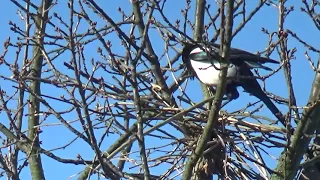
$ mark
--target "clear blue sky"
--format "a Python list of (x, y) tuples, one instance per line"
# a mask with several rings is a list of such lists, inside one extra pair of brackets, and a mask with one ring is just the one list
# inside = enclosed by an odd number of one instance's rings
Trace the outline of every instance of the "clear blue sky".
[[(278, 10), (271, 6), (265, 6), (239, 34), (235, 38), (232, 43), (233, 47), (240, 48), (250, 52), (262, 51), (266, 47), (267, 43), (268, 37), (261, 32), (262, 27), (266, 28), (270, 31), (277, 31), (278, 27)], [(296, 53), (296, 60), (292, 61), (293, 83), (298, 105), (303, 106), (307, 101), (310, 91), (314, 74), (309, 64), (304, 57), (304, 53), (307, 49), (290, 37), (289, 42), (289, 48), (296, 47), (298, 51)], [(297, 35), (315, 47), (320, 47), (319, 34), (309, 18), (299, 10), (301, 5), (299, 1), (289, 1), (294, 5), (296, 10), (289, 15), (285, 24), (285, 27), (297, 33)], [(0, 44), (10, 35), (12, 41), (16, 41), (16, 36), (11, 32), (8, 24), (9, 20), (20, 25), (23, 29), (23, 22), (17, 14), (17, 7), (9, 1), (3, 1), (0, 8), (2, 16), (0, 16)], [(62, 179), (67, 179), (71, 176), (83, 170), (84, 166), (67, 165), (56, 162), (42, 155), (42, 159), (47, 180)], [(41, 138), (45, 149), (50, 149), (62, 146), (70, 141), (74, 138), (66, 129), (59, 126), (50, 126), (48, 127), (42, 127), (43, 132)], [(77, 141), (69, 147), (63, 150), (54, 151), (54, 153), (64, 158), (70, 158), (75, 159), (78, 153), (85, 159), (91, 159), (95, 156), (93, 152), (87, 145), (83, 145), (82, 141)], [(105, 11), (117, 20), (120, 20), (120, 16), (117, 10), (119, 6), (126, 11), (131, 11), (130, 0), (120, 0), (118, 1), (108, 1), (108, 3), (101, 1), (95, 1), (102, 6)], [(268, 91), (287, 98), (286, 84), (284, 78), (283, 73), (278, 73), (267, 81)], [(172, 17), (171, 22), (174, 23), (173, 19), (177, 17), (181, 17), (180, 9), (184, 8), (185, 0), (177, 0), (173, 2), (171, 0), (164, 10)], [(249, 96), (240, 89), (241, 97), (227, 106), (227, 110), (230, 111), (237, 109), (250, 102), (254, 102), (256, 98)], [(188, 85), (187, 91), (194, 94), (192, 98), (195, 102), (199, 102), (202, 98), (200, 91), (201, 91), (199, 82), (195, 80)], [(57, 6), (50, 12), (56, 12), (67, 20), (68, 12), (66, 6), (67, 1), (59, 0)], [(154, 47), (159, 55), (163, 52), (164, 43), (159, 41), (159, 37), (151, 37), (155, 39), (154, 43)], [(1, 79), (0, 80), (1, 88), (9, 92), (12, 90), (12, 86)], [(97, 57), (96, 52), (97, 44), (87, 46), (92, 49), (92, 52), (87, 54), (88, 58)], [(31, 179), (28, 167), (22, 172), (21, 179), (26, 180)], [(10, 50), (6, 58), (8, 61), (13, 60), (15, 52)], [(43, 93), (52, 93), (52, 89), (44, 85), (42, 89)], [(49, 118), (44, 124), (57, 123), (58, 121), (53, 118)], [(8, 71), (0, 66), (0, 74), (3, 75)], [(313, 53), (309, 52), (313, 60), (317, 61), (317, 55)], [(272, 116), (268, 109), (260, 113)], [(150, 172), (161, 172), (166, 171), (155, 168)], [(68, 116), (64, 116), (68, 121), (72, 120), (76, 117)], [(271, 58), (279, 60), (279, 55), (273, 54)], [(1, 122), (8, 124), (7, 119), (2, 119)], [(158, 36), (157, 32), (153, 31), (151, 35)], [(153, 144), (152, 139), (148, 139), (147, 142)], [(104, 149), (110, 145), (106, 143), (102, 149)], [(287, 113), (285, 106), (280, 108)], [(97, 20), (99, 25), (103, 25), (103, 22)], [(66, 60), (62, 59), (61, 62), (70, 60), (65, 56)], [(269, 165), (276, 165), (271, 160)], [(1, 119), (6, 117), (2, 114), (0, 114)], [(113, 38), (109, 39), (113, 42), (117, 40)], [(0, 52), (4, 50), (0, 45)], [(261, 75), (267, 72), (261, 71)], [(189, 16), (194, 16), (191, 12)], [(188, 36), (192, 36), (191, 31)]]

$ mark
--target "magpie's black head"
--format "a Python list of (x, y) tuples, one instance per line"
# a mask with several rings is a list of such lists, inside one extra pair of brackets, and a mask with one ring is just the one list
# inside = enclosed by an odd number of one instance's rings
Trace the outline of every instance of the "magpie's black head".
[(190, 59), (190, 55), (191, 51), (195, 49), (195, 48), (199, 46), (195, 45), (197, 44), (185, 43), (184, 46), (182, 53), (182, 57), (183, 63), (184, 63), (187, 70), (187, 75), (191, 77), (193, 79), (196, 73), (194, 71), (191, 65)]

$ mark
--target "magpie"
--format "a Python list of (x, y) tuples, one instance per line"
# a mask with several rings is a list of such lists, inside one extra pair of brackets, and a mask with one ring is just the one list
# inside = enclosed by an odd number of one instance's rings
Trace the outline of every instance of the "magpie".
[[(248, 93), (253, 95), (262, 101), (285, 127), (286, 125), (284, 117), (280, 111), (263, 91), (260, 86), (258, 82), (251, 71), (251, 69), (256, 68), (261, 68), (267, 70), (273, 70), (268, 67), (262, 64), (267, 63), (279, 64), (279, 62), (274, 60), (250, 53), (246, 51), (234, 48), (231, 48), (229, 58), (230, 63), (228, 67), (227, 73), (227, 77), (226, 94), (228, 100), (232, 100), (236, 99), (240, 96), (236, 87), (240, 86)], [(186, 43), (183, 49), (182, 54), (182, 59), (187, 68), (188, 74), (191, 78), (196, 77), (203, 83), (209, 86), (214, 87), (218, 85), (219, 81), (220, 65), (219, 61), (221, 59), (219, 55), (220, 45), (210, 42), (204, 43), (198, 43), (194, 44), (190, 43)]]

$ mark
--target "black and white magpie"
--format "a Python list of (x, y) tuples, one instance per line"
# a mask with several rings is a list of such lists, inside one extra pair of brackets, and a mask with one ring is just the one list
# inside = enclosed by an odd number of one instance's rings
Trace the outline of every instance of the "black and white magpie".
[[(279, 62), (268, 58), (263, 57), (235, 48), (231, 48), (229, 58), (230, 64), (227, 71), (227, 76), (226, 95), (229, 100), (237, 99), (239, 96), (237, 89), (238, 86), (240, 86), (247, 92), (255, 96), (263, 102), (285, 127), (285, 121), (284, 117), (280, 111), (263, 91), (260, 86), (250, 69), (255, 68), (261, 68), (267, 70), (271, 70), (270, 68), (263, 65), (265, 63), (270, 63), (279, 64)], [(220, 60), (219, 56), (220, 44), (211, 43), (198, 43), (196, 44), (186, 43), (183, 49), (182, 55), (182, 59), (187, 68), (191, 77), (195, 76), (203, 83), (209, 86), (217, 86), (219, 82), (220, 65), (219, 60)]]

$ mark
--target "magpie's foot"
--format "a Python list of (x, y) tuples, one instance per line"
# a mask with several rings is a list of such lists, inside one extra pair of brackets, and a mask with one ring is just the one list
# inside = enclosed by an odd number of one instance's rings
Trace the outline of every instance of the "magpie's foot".
[(232, 101), (232, 99), (231, 99), (227, 97), (223, 99), (226, 100), (226, 101), (221, 104), (221, 108), (222, 108), (228, 104), (228, 103)]

